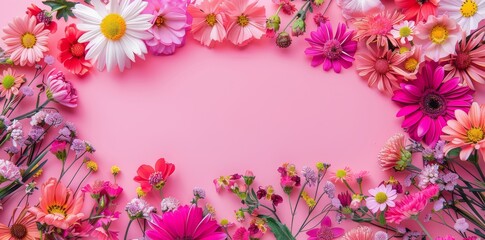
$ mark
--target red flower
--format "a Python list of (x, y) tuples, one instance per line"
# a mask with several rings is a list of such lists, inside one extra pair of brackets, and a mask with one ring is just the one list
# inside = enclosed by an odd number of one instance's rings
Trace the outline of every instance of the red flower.
[(53, 21), (52, 22), (52, 17), (50, 13), (48, 11), (40, 9), (39, 7), (34, 4), (31, 5), (31, 6), (27, 8), (26, 14), (28, 14), (29, 18), (33, 16), (37, 19), (37, 24), (40, 23), (44, 23), (44, 29), (46, 29), (50, 31), (50, 33), (55, 33), (57, 30), (57, 23)]
[(78, 75), (84, 75), (89, 71), (92, 66), (91, 62), (85, 59), (86, 50), (85, 50), (87, 43), (79, 43), (78, 40), (83, 33), (76, 28), (75, 24), (71, 24), (66, 27), (65, 32), (65, 38), (60, 39), (58, 43), (58, 48), (61, 52), (57, 59), (72, 73)]
[(166, 163), (164, 158), (160, 158), (156, 163), (155, 168), (145, 164), (140, 166), (137, 171), (138, 176), (134, 177), (134, 181), (140, 183), (141, 187), (144, 192), (150, 192), (154, 186), (156, 190), (161, 190), (165, 184), (165, 183), (169, 176), (173, 173), (175, 169), (175, 165), (171, 163)]

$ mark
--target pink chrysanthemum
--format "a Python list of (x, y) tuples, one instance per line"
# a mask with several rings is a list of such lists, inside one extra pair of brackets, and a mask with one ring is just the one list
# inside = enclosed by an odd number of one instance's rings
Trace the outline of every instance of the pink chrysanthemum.
[[(385, 214), (386, 221), (393, 223), (400, 224), (404, 220), (408, 219), (417, 215), (424, 210), (431, 197), (437, 193), (438, 189), (433, 186), (429, 188), (429, 192), (424, 191), (413, 193), (415, 194), (405, 195), (401, 201), (397, 202), (395, 207), (388, 209)], [(435, 194), (431, 194), (431, 190), (433, 193)]]
[(435, 61), (439, 61), (441, 58), (445, 57), (449, 54), (453, 53), (454, 48), (456, 44), (460, 37), (461, 31), (460, 26), (456, 24), (455, 20), (451, 19), (446, 15), (442, 15), (437, 17), (430, 15), (427, 20), (426, 23), (422, 22), (417, 25), (416, 30), (416, 34), (415, 43), (422, 46), (426, 50), (424, 55)]
[(392, 12), (387, 11), (383, 11), (373, 15), (366, 16), (361, 19), (357, 20), (354, 24), (357, 30), (356, 34), (357, 35), (353, 38), (359, 41), (365, 40), (367, 45), (371, 43), (376, 42), (378, 47), (383, 47), (386, 49), (388, 48), (389, 42), (394, 46), (398, 46), (399, 44), (397, 40), (393, 36), (391, 32), (393, 26), (399, 23), (404, 19), (404, 15), (396, 11)]
[(25, 80), (24, 81), (23, 75), (17, 75), (16, 71), (10, 68), (3, 70), (3, 75), (0, 75), (0, 97), (6, 97), (8, 100), (13, 95), (15, 96), (19, 94), (19, 91), (20, 87)]
[(320, 224), (320, 228), (315, 228), (310, 230), (306, 232), (308, 236), (309, 236), (307, 240), (330, 240), (335, 239), (341, 237), (344, 233), (344, 229), (342, 228), (336, 227), (332, 227), (332, 223), (331, 219), (327, 216), (325, 216), (322, 220)]
[(400, 54), (396, 51), (392, 51), (382, 47), (378, 47), (377, 50), (373, 48), (368, 48), (369, 52), (362, 53), (357, 56), (357, 71), (359, 75), (368, 81), (368, 85), (371, 86), (377, 84), (377, 88), (381, 91), (386, 91), (392, 94), (393, 91), (399, 88), (399, 84), (406, 75), (407, 77), (407, 73), (399, 67), (406, 59), (406, 54)]
[(466, 34), (462, 33), (462, 38), (460, 42), (456, 44), (455, 51), (456, 52), (441, 60), (447, 64), (443, 67), (448, 73), (445, 77), (445, 81), (455, 77), (460, 77), (461, 83), (473, 89), (475, 89), (473, 82), (476, 82), (481, 84), (485, 84), (485, 44), (481, 43), (485, 36), (485, 31), (480, 33), (474, 33), (468, 39)]
[(431, 15), (435, 15), (437, 8), (439, 4), (440, 0), (395, 0), (395, 3), (398, 8), (403, 10), (402, 11), (405, 15), (407, 20), (415, 20), (416, 22), (420, 22), (427, 19)]
[(485, 156), (485, 105), (480, 106), (478, 103), (474, 102), (467, 114), (464, 110), (458, 109), (455, 112), (456, 120), (453, 119), (448, 121), (446, 126), (443, 129), (444, 135), (440, 137), (447, 142), (444, 148), (446, 154), (447, 153), (454, 148), (461, 148), (460, 155), (460, 159), (464, 161), (468, 159), (473, 152), (473, 151), (478, 150), (484, 158)]
[(152, 219), (149, 223), (152, 229), (147, 231), (146, 234), (150, 239), (154, 240), (177, 239), (200, 239), (223, 240), (228, 236), (223, 232), (221, 228), (210, 214), (203, 216), (203, 210), (196, 206), (180, 206), (177, 210), (164, 213), (163, 217), (152, 213)]
[(188, 21), (189, 19), (187, 15), (187, 0), (178, 0), (174, 1), (170, 0), (147, 0), (148, 4), (143, 13), (153, 14), (152, 27), (147, 31), (153, 35), (153, 38), (145, 41), (151, 52), (156, 55), (164, 54), (165, 55), (174, 54), (175, 48), (181, 46), (185, 40), (186, 30), (189, 26)]
[(26, 65), (31, 66), (42, 59), (44, 56), (44, 52), (48, 51), (47, 47), (49, 30), (44, 28), (44, 24), (42, 23), (37, 24), (37, 20), (34, 16), (30, 17), (27, 14), (22, 17), (16, 17), (13, 21), (9, 23), (7, 27), (3, 29), (5, 36), (2, 37), (6, 46), (5, 52), (8, 54), (15, 64), (22, 66)]
[(227, 29), (227, 39), (236, 45), (241, 46), (245, 45), (254, 39), (260, 39), (266, 33), (266, 23), (265, 6), (257, 6), (258, 1), (249, 2), (249, 0), (234, 0), (230, 1), (224, 1), (224, 11), (228, 14), (229, 22)]
[(360, 226), (355, 228), (354, 228), (349, 231), (346, 233), (345, 234), (342, 239), (345, 240), (372, 240), (374, 239), (374, 235), (372, 231), (369, 227), (364, 226)]
[(212, 46), (214, 42), (221, 42), (225, 39), (227, 34), (224, 26), (226, 25), (225, 16), (221, 10), (222, 0), (203, 0), (200, 4), (196, 5), (192, 4), (189, 5), (187, 10), (189, 14), (193, 17), (193, 22), (191, 28), (191, 32), (194, 38), (202, 44), (206, 46)]
[(357, 49), (357, 42), (352, 40), (354, 31), (347, 31), (346, 25), (340, 22), (334, 37), (333, 32), (330, 22), (327, 21), (319, 26), (316, 31), (311, 32), (311, 38), (307, 38), (304, 40), (308, 41), (311, 46), (305, 50), (305, 54), (313, 56), (311, 65), (315, 67), (323, 63), (323, 68), (326, 72), (333, 68), (334, 72), (340, 73), (342, 67), (346, 69), (350, 67), (355, 59), (353, 57)]
[(459, 86), (459, 79), (455, 78), (443, 83), (444, 73), (444, 68), (432, 62), (427, 62), (421, 74), (418, 74), (417, 79), (411, 82), (401, 84), (401, 90), (397, 90), (392, 98), (393, 101), (397, 102), (402, 106), (401, 110), (397, 113), (397, 117), (405, 117), (402, 126), (409, 134), (411, 138), (417, 141), (423, 140), (426, 144), (430, 145), (437, 142), (447, 121), (454, 118), (454, 111), (458, 109), (466, 111), (468, 110), (473, 100), (473, 91), (467, 87)]

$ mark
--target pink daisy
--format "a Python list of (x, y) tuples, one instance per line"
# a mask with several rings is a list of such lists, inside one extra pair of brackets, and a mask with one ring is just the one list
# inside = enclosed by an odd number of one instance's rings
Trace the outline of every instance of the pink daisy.
[(151, 52), (156, 55), (164, 54), (165, 55), (174, 54), (175, 48), (181, 46), (185, 40), (186, 30), (189, 27), (187, 13), (187, 0), (178, 0), (174, 1), (170, 0), (147, 0), (148, 4), (144, 11), (144, 13), (152, 14), (154, 17), (152, 21), (153, 26), (147, 31), (153, 35), (153, 38), (145, 41)]
[(265, 34), (266, 30), (265, 24), (266, 20), (265, 10), (264, 6), (257, 6), (258, 1), (250, 2), (247, 0), (234, 0), (230, 1), (224, 1), (224, 9), (229, 18), (229, 23), (227, 29), (227, 39), (236, 45), (241, 46), (245, 45), (253, 39), (260, 39)]
[(346, 181), (349, 182), (353, 180), (353, 174), (350, 168), (348, 167), (346, 167), (342, 169), (337, 169), (336, 171), (332, 173), (330, 179), (334, 181), (335, 182), (339, 181), (342, 182)]
[(484, 158), (485, 156), (485, 105), (480, 106), (478, 103), (474, 102), (467, 114), (464, 110), (458, 109), (455, 112), (456, 120), (453, 119), (448, 121), (446, 126), (443, 129), (444, 135), (440, 137), (447, 142), (444, 148), (446, 154), (447, 153), (454, 148), (461, 148), (460, 157), (461, 160), (466, 161), (475, 150), (479, 151)]
[(329, 240), (341, 237), (344, 233), (344, 229), (337, 227), (333, 227), (332, 229), (332, 224), (331, 219), (327, 216), (325, 216), (322, 220), (320, 226), (320, 228), (315, 228), (310, 230), (306, 232), (308, 236), (308, 240)]
[(346, 233), (345, 234), (342, 239), (345, 240), (372, 240), (374, 239), (374, 235), (372, 231), (369, 227), (364, 226), (360, 226), (355, 228), (354, 228), (349, 231)]
[(10, 68), (3, 70), (3, 75), (0, 75), (0, 97), (6, 97), (8, 100), (13, 94), (14, 96), (19, 94), (19, 89), (23, 82), (25, 82), (24, 77), (23, 75), (17, 75), (16, 71)]
[(415, 20), (416, 22), (420, 22), (427, 19), (431, 15), (435, 15), (437, 8), (439, 4), (440, 0), (395, 0), (395, 3), (398, 8), (402, 9), (402, 11), (406, 17), (407, 20)]
[(48, 51), (47, 47), (49, 30), (44, 28), (44, 24), (42, 23), (37, 24), (37, 20), (34, 16), (30, 17), (27, 14), (22, 17), (17, 17), (11, 22), (3, 30), (5, 34), (2, 38), (7, 46), (5, 50), (15, 64), (22, 66), (26, 65), (31, 66), (42, 59), (44, 56), (44, 52)]
[(372, 195), (367, 198), (366, 199), (366, 203), (367, 207), (371, 210), (372, 213), (376, 213), (379, 211), (384, 211), (388, 206), (390, 207), (394, 207), (395, 205), (394, 201), (397, 197), (397, 192), (392, 187), (392, 185), (386, 185), (382, 184), (377, 187), (378, 188), (370, 189), (369, 192)]
[(400, 54), (396, 51), (387, 50), (385, 47), (378, 47), (377, 50), (373, 48), (368, 48), (370, 52), (359, 54), (357, 57), (357, 71), (359, 75), (368, 81), (368, 85), (371, 86), (377, 84), (377, 88), (381, 91), (386, 91), (390, 93), (399, 88), (399, 84), (407, 73), (398, 66), (406, 60), (406, 55)]
[(430, 145), (437, 142), (447, 121), (454, 118), (454, 113), (456, 109), (468, 110), (473, 100), (473, 91), (467, 87), (459, 86), (459, 79), (455, 78), (443, 83), (444, 73), (444, 68), (434, 63), (427, 62), (421, 74), (418, 74), (417, 79), (411, 82), (401, 84), (402, 89), (395, 91), (392, 100), (397, 102), (402, 106), (401, 110), (397, 113), (397, 117), (405, 117), (402, 126), (409, 134), (411, 138), (417, 141), (423, 140), (426, 144)]
[(212, 46), (214, 42), (222, 42), (222, 40), (226, 38), (225, 19), (224, 15), (221, 10), (222, 0), (203, 0), (199, 5), (190, 4), (187, 9), (188, 13), (193, 17), (193, 20), (191, 28), (191, 32), (196, 40), (200, 41), (200, 43), (206, 46)]
[(387, 11), (383, 11), (373, 15), (366, 16), (361, 19), (357, 20), (354, 24), (357, 30), (356, 36), (353, 38), (359, 41), (365, 40), (367, 45), (371, 43), (376, 42), (378, 47), (383, 47), (387, 49), (390, 42), (394, 47), (399, 45), (398, 41), (394, 38), (392, 32), (393, 26), (399, 23), (404, 19), (404, 15), (396, 11), (392, 12)]
[(346, 69), (350, 67), (355, 59), (353, 57), (357, 49), (357, 42), (352, 40), (353, 31), (346, 31), (346, 25), (340, 22), (334, 37), (333, 32), (330, 22), (327, 21), (319, 26), (316, 31), (311, 32), (311, 38), (307, 38), (304, 40), (308, 41), (311, 46), (305, 50), (305, 54), (313, 57), (311, 65), (314, 67), (323, 63), (323, 69), (327, 71), (333, 68), (334, 72), (340, 73), (342, 67)]
[(454, 77), (460, 77), (461, 83), (473, 89), (475, 89), (473, 81), (481, 84), (485, 84), (485, 44), (481, 43), (485, 36), (485, 31), (480, 33), (474, 33), (468, 39), (465, 33), (462, 34), (462, 38), (460, 42), (456, 44), (454, 53), (441, 60), (447, 64), (443, 67), (448, 72), (444, 80), (448, 80)]
[(454, 48), (460, 37), (461, 31), (460, 26), (456, 24), (454, 20), (449, 18), (447, 15), (442, 15), (437, 17), (430, 15), (427, 20), (426, 23), (422, 22), (417, 25), (416, 30), (416, 34), (415, 43), (422, 46), (426, 50), (424, 55), (435, 61), (439, 61), (439, 59), (445, 57), (449, 54), (453, 53)]

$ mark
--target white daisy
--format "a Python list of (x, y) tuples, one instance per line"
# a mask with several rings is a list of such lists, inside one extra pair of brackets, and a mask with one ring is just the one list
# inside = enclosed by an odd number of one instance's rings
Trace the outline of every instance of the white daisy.
[(396, 40), (400, 40), (401, 44), (406, 44), (406, 42), (411, 42), (415, 33), (415, 22), (413, 21), (408, 21), (406, 20), (402, 22), (393, 26), (393, 28), (391, 31), (391, 33)]
[(101, 71), (106, 67), (109, 72), (112, 69), (117, 65), (121, 72), (126, 67), (131, 67), (131, 61), (135, 62), (135, 55), (143, 59), (147, 52), (147, 48), (143, 41), (151, 38), (151, 36), (147, 31), (152, 25), (150, 22), (154, 16), (147, 14), (140, 14), (147, 7), (147, 2), (140, 0), (112, 0), (106, 5), (99, 0), (92, 0), (91, 4), (95, 7), (93, 8), (81, 4), (77, 4), (73, 10), (74, 15), (83, 23), (77, 25), (78, 29), (86, 32), (80, 37), (79, 42), (89, 42), (86, 48), (87, 50), (86, 59), (94, 59), (97, 63), (97, 68)]
[(366, 204), (372, 213), (376, 213), (376, 212), (385, 210), (387, 206), (392, 207), (396, 206), (394, 201), (397, 197), (397, 193), (396, 190), (392, 189), (392, 185), (383, 185), (383, 184), (373, 189), (368, 190), (371, 195), (366, 200)]
[(438, 14), (447, 14), (450, 18), (455, 20), (468, 35), (472, 30), (477, 29), (480, 21), (485, 19), (485, 0), (441, 0), (439, 4), (438, 10)]

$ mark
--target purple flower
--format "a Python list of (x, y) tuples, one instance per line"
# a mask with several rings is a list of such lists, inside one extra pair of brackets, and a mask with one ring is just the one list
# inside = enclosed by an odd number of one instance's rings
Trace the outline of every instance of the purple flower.
[(457, 174), (453, 173), (449, 172), (451, 173), (441, 174), (440, 178), (444, 182), (439, 184), (441, 190), (453, 191), (459, 177)]
[(341, 237), (345, 233), (344, 229), (336, 227), (332, 228), (332, 224), (331, 219), (327, 216), (325, 216), (322, 220), (320, 226), (320, 228), (315, 228), (306, 232), (309, 237), (308, 240), (330, 239), (333, 239)]
[(201, 199), (205, 199), (206, 195), (206, 194), (205, 190), (199, 187), (195, 187), (193, 190), (193, 195), (198, 198)]
[(328, 181), (327, 180), (324, 186), (324, 190), (325, 194), (327, 194), (330, 199), (333, 199), (335, 196), (335, 186), (332, 182)]
[(46, 130), (42, 127), (38, 126), (33, 126), (30, 131), (28, 135), (29, 135), (29, 137), (33, 142), (37, 142), (43, 139), (45, 131)]
[(436, 201), (435, 202), (433, 206), (433, 210), (436, 212), (441, 210), (442, 208), (443, 210), (444, 204), (447, 201), (443, 198), (440, 198)]
[(443, 133), (442, 128), (447, 125), (446, 122), (451, 119), (455, 119), (454, 112), (458, 109), (467, 112), (472, 104), (474, 91), (467, 87), (459, 85), (460, 79), (454, 78), (444, 82), (444, 69), (433, 62), (427, 62), (421, 74), (418, 74), (416, 80), (404, 83), (401, 83), (401, 89), (394, 92), (392, 100), (403, 106), (397, 114), (397, 118), (404, 116), (404, 120), (402, 126), (409, 134), (411, 138), (417, 141), (423, 140), (426, 144), (431, 145), (437, 142)]
[(78, 155), (82, 153), (82, 152), (86, 150), (86, 145), (84, 141), (80, 139), (74, 139), (71, 145), (71, 150), (75, 151), (77, 156)]
[(53, 65), (55, 62), (55, 58), (51, 55), (46, 55), (44, 58), (44, 62), (48, 65)]
[(28, 86), (22, 86), (20, 89), (21, 93), (24, 95), (29, 97), (34, 95), (34, 92), (32, 88)]
[(149, 205), (145, 200), (137, 198), (134, 198), (126, 205), (125, 210), (130, 218), (130, 219), (143, 218), (148, 218), (151, 213), (155, 211), (155, 208)]
[(465, 218), (461, 218), (457, 219), (454, 225), (454, 229), (459, 232), (464, 233), (465, 233), (468, 228), (469, 228), (469, 224), (467, 223)]
[(317, 175), (315, 171), (309, 167), (308, 166), (304, 166), (302, 170), (302, 174), (305, 178), (306, 181), (310, 187), (316, 184), (317, 180)]
[(386, 232), (382, 231), (379, 231), (375, 233), (374, 236), (374, 240), (388, 240), (389, 238), (388, 234)]
[(45, 118), (44, 120), (46, 124), (55, 126), (56, 127), (60, 125), (63, 121), (63, 118), (61, 114), (56, 112), (52, 112), (54, 113), (49, 113)]
[(327, 21), (319, 26), (316, 31), (311, 32), (311, 38), (304, 39), (312, 46), (305, 50), (306, 55), (312, 56), (311, 66), (315, 67), (323, 63), (323, 68), (326, 72), (333, 68), (336, 73), (340, 73), (342, 68), (349, 68), (354, 60), (355, 60), (354, 55), (357, 49), (357, 42), (352, 40), (355, 31), (347, 31), (346, 25), (340, 22), (334, 37), (330, 22)]

